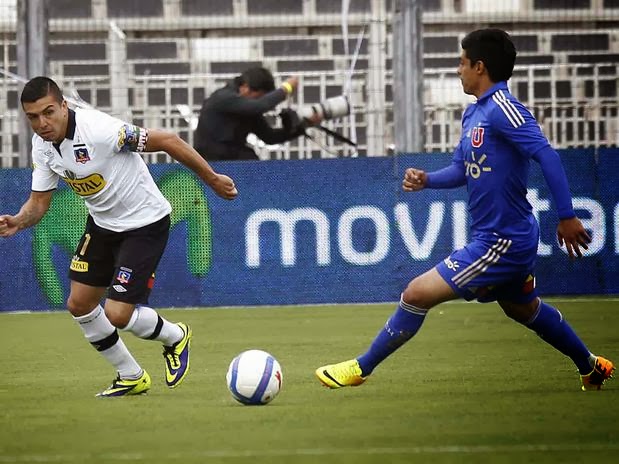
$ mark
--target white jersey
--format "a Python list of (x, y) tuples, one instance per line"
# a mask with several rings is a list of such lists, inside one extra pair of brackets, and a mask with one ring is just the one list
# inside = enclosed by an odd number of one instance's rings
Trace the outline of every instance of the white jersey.
[(146, 130), (127, 123), (96, 110), (79, 108), (74, 111), (69, 110), (69, 120), (66, 137), (59, 146), (44, 140), (35, 133), (32, 143), (33, 172), (32, 177), (32, 191), (48, 191), (56, 188), (59, 178), (63, 178), (73, 191), (84, 199), (90, 214), (98, 226), (116, 232), (131, 230), (154, 223), (171, 212), (171, 206), (159, 190), (138, 152), (144, 150), (147, 138)]

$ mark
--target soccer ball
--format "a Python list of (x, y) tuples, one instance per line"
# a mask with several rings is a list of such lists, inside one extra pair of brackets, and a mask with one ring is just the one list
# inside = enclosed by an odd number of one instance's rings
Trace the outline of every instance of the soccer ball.
[(270, 354), (262, 350), (252, 349), (241, 353), (233, 359), (229, 366), (226, 378), (228, 387), (233, 397), (242, 404), (249, 405), (261, 405), (269, 403), (277, 396), (282, 386), (282, 370), (278, 361)]

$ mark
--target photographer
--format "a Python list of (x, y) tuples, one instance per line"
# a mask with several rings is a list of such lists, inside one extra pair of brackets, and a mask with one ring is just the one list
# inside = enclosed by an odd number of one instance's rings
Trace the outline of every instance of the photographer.
[[(274, 108), (295, 90), (299, 80), (295, 77), (288, 78), (280, 87), (275, 88), (273, 77), (269, 70), (259, 67), (248, 69), (225, 86), (211, 94), (204, 102), (200, 112), (199, 120), (194, 139), (195, 149), (208, 161), (223, 160), (257, 160), (258, 156), (246, 142), (247, 135), (251, 132), (267, 144), (278, 144), (304, 135), (305, 123), (301, 121), (294, 111), (287, 109), (281, 113), (283, 128), (272, 128), (262, 114)], [(315, 124), (320, 122), (320, 118), (312, 118), (311, 123)]]

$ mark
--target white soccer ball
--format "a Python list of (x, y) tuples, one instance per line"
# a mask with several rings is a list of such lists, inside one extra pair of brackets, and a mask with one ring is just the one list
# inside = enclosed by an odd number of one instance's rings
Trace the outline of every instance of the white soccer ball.
[(233, 359), (229, 366), (226, 377), (228, 388), (235, 399), (245, 405), (259, 405), (266, 404), (273, 400), (281, 390), (283, 378), (281, 366), (273, 356), (263, 350), (252, 349), (241, 353)]

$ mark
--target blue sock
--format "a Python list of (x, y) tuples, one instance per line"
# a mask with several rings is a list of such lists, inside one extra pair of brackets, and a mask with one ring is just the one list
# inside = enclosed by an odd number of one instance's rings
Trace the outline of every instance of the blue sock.
[(367, 352), (357, 358), (360, 367), (362, 371), (362, 376), (366, 376), (372, 373), (376, 366), (380, 363), (416, 334), (424, 321), (427, 311), (400, 301), (399, 306), (387, 322), (384, 327), (377, 335), (372, 344)]
[(540, 304), (536, 313), (529, 322), (524, 325), (534, 331), (545, 341), (565, 355), (571, 358), (576, 365), (581, 375), (585, 375), (590, 373), (592, 369), (590, 362), (591, 353), (570, 326), (557, 309), (547, 304), (540, 300)]

